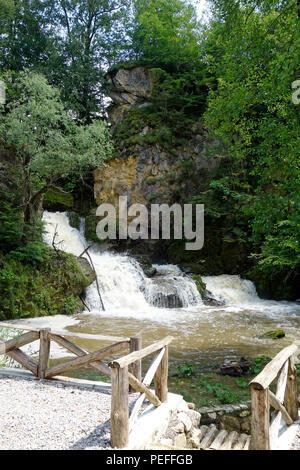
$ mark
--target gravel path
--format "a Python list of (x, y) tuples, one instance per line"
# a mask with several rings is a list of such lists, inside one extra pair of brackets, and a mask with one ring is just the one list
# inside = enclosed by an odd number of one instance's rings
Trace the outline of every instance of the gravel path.
[(47, 450), (58, 449), (64, 450), (87, 449), (105, 449), (110, 448), (110, 425), (109, 421), (111, 395), (105, 392), (57, 383), (51, 383), (36, 379), (4, 376), (0, 374), (0, 449), (14, 450), (21, 449), (43, 449)]
[(298, 431), (295, 439), (291, 447), (291, 450), (299, 450), (300, 452), (300, 424), (298, 427)]

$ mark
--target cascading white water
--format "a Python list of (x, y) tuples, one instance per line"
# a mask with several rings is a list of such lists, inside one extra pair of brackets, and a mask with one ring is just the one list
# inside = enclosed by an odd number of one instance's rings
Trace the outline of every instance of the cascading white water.
[[(55, 241), (57, 248), (68, 253), (74, 254), (75, 256), (79, 256), (83, 252), (87, 245), (84, 235), (82, 230), (78, 231), (78, 230), (70, 226), (68, 217), (66, 213), (58, 213), (60, 212), (53, 213), (45, 211), (43, 216), (43, 220), (46, 224), (45, 227), (44, 240), (48, 245), (52, 245), (53, 240)], [(54, 239), (55, 232), (58, 234)]]
[(217, 300), (222, 300), (226, 303), (237, 305), (241, 305), (257, 303), (262, 300), (258, 297), (254, 283), (248, 280), (243, 280), (240, 276), (234, 275), (220, 275), (218, 276), (210, 276), (202, 278), (206, 285), (208, 291), (210, 291)]
[(148, 302), (155, 306), (171, 307), (176, 308), (193, 306), (202, 304), (202, 299), (194, 281), (190, 278), (184, 275), (178, 266), (174, 265), (162, 265), (164, 266), (154, 265), (157, 270), (157, 274), (151, 283), (147, 283), (145, 295)]
[[(175, 339), (170, 350), (170, 361), (174, 366), (183, 361), (206, 365), (220, 363), (226, 358), (233, 358), (249, 355), (256, 357), (260, 355), (272, 356), (285, 346), (294, 341), (300, 345), (300, 305), (295, 303), (263, 300), (257, 296), (254, 284), (239, 277), (226, 275), (203, 277), (207, 287), (214, 297), (225, 300), (225, 306), (203, 305), (195, 284), (191, 278), (183, 274), (177, 266), (157, 266), (157, 275), (150, 279), (146, 278), (139, 264), (131, 257), (124, 255), (100, 252), (101, 244), (92, 246), (90, 251), (98, 276), (99, 283), (106, 310), (102, 313), (95, 283), (88, 287), (86, 301), (92, 311), (70, 317), (63, 318), (64, 322), (70, 322), (72, 329), (88, 333), (111, 334), (116, 331), (125, 337), (142, 333), (145, 346), (167, 335), (172, 335)], [(78, 255), (82, 253), (87, 244), (84, 234), (84, 223), (82, 219), (79, 231), (70, 227), (67, 214), (45, 212), (46, 231), (45, 239), (51, 246), (56, 225), (59, 234), (55, 242), (61, 241), (60, 249)], [(287, 336), (278, 342), (260, 340), (261, 332), (283, 328)], [(47, 317), (44, 324), (55, 329), (56, 317)], [(23, 320), (30, 324), (42, 321), (35, 318)], [(99, 346), (99, 341), (92, 344), (96, 350)]]
[[(177, 308), (197, 305), (202, 303), (201, 297), (193, 280), (185, 276), (177, 266), (170, 265), (164, 266), (156, 266), (158, 274), (155, 278), (150, 279), (145, 276), (141, 267), (133, 258), (125, 255), (103, 252), (95, 245), (89, 250), (95, 269), (106, 309), (115, 311), (121, 309), (125, 313), (132, 310), (141, 311), (149, 311), (154, 307)], [(46, 232), (43, 239), (51, 246), (56, 231), (55, 241), (60, 249), (78, 256), (89, 245), (84, 236), (83, 220), (79, 231), (69, 225), (68, 215), (64, 213), (50, 213), (45, 210), (43, 219), (46, 224)], [(86, 303), (91, 310), (99, 310), (99, 299), (96, 282), (87, 288)]]

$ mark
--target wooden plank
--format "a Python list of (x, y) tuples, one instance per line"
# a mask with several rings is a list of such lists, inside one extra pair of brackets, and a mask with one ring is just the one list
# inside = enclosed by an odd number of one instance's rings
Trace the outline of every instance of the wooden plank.
[(218, 429), (215, 427), (210, 427), (206, 433), (204, 438), (201, 440), (200, 445), (200, 449), (204, 450), (210, 447), (211, 444), (215, 438), (218, 433)]
[(134, 352), (129, 354), (128, 355), (113, 361), (108, 365), (112, 368), (122, 368), (128, 366), (134, 362), (143, 358), (163, 348), (172, 342), (174, 338), (169, 336), (161, 340), (156, 342), (149, 346), (139, 351)]
[(209, 429), (209, 427), (205, 425), (201, 425), (203, 426), (200, 426), (201, 435), (200, 436), (200, 444), (201, 442), (204, 438)]
[(87, 365), (91, 363), (120, 352), (128, 348), (128, 342), (121, 342), (109, 346), (102, 349), (85, 355), (69, 361), (65, 363), (56, 365), (46, 370), (45, 377), (47, 378), (52, 377), (56, 375), (60, 375), (63, 372)]
[[(130, 373), (134, 376), (141, 382), (142, 378), (142, 365), (141, 360), (139, 360), (129, 365), (129, 373)], [(139, 337), (131, 337), (130, 340), (130, 353), (141, 350), (142, 348), (142, 339), (139, 335)], [(134, 390), (130, 384), (129, 391), (129, 392), (133, 392)]]
[(50, 346), (50, 339), (49, 332), (52, 330), (48, 329), (42, 329), (39, 334), (40, 336), (40, 343), (39, 358), (38, 373), (38, 377), (41, 379), (45, 378), (45, 373), (47, 368), (48, 369), (49, 368)]
[[(19, 349), (15, 349), (7, 353), (7, 355), (17, 362), (19, 363), (25, 368), (29, 370), (35, 375), (37, 375), (38, 367), (38, 363), (32, 358)], [(0, 344), (6, 343), (5, 342), (1, 337), (0, 339)]]
[(167, 345), (164, 349), (165, 351), (161, 361), (158, 367), (154, 377), (155, 389), (156, 394), (161, 401), (162, 403), (166, 403), (168, 400), (168, 348)]
[(248, 451), (250, 448), (251, 437), (249, 436), (247, 436), (245, 444), (243, 449), (241, 450)]
[(129, 435), (129, 421), (128, 398), (128, 367), (119, 369), (119, 368), (112, 369), (111, 374), (112, 386), (111, 409), (111, 444), (112, 448), (123, 448), (128, 445)]
[[(70, 337), (77, 337), (83, 339), (116, 342), (126, 341), (129, 342), (131, 338), (127, 337), (122, 337), (105, 335), (91, 334), (82, 333), (65, 330), (52, 330), (52, 333), (58, 335)], [(17, 329), (27, 331), (32, 331), (39, 332), (41, 328), (30, 326), (26, 324), (18, 323), (0, 322), (0, 327), (7, 328)]]
[(275, 395), (269, 390), (270, 401), (270, 405), (277, 411), (280, 411), (282, 415), (282, 416), (285, 421), (287, 425), (291, 425), (293, 422), (292, 418), (290, 417), (285, 408)]
[(0, 328), (9, 328), (21, 330), (28, 331), (32, 331), (39, 332), (40, 329), (36, 327), (31, 327), (31, 326), (20, 323), (0, 322)]
[[(278, 380), (276, 394), (275, 399), (277, 399), (280, 404), (283, 404), (288, 374), (288, 359), (281, 369)], [(270, 450), (276, 449), (277, 445), (278, 438), (281, 420), (282, 415), (280, 409), (279, 412), (274, 415), (276, 416), (272, 419), (269, 432), (270, 438)], [(271, 400), (271, 392), (269, 397)]]
[(132, 374), (128, 373), (128, 379), (131, 386), (137, 391), (145, 395), (145, 396), (153, 405), (157, 407), (161, 405), (161, 402), (158, 397), (151, 392), (147, 387), (147, 386), (135, 378)]
[(276, 397), (279, 401), (279, 402), (283, 404), (284, 400), (286, 385), (287, 385), (288, 371), (288, 359), (283, 366), (280, 372), (277, 383), (276, 396)]
[(228, 436), (228, 432), (225, 430), (221, 430), (217, 435), (212, 443), (209, 448), (211, 450), (220, 450), (221, 447), (223, 443), (227, 437)]
[(74, 332), (66, 330), (52, 330), (53, 334), (59, 335), (61, 336), (72, 337), (90, 340), (98, 341), (121, 342), (125, 342), (125, 340), (128, 344), (130, 340), (130, 338), (126, 337), (110, 336), (106, 335), (90, 334)]
[(247, 434), (241, 434), (238, 438), (238, 439), (235, 445), (234, 443), (233, 449), (234, 451), (239, 450), (244, 450), (245, 446), (248, 441), (249, 437)]
[(267, 389), (272, 382), (274, 381), (284, 364), (297, 350), (297, 345), (292, 344), (281, 351), (273, 358), (271, 362), (267, 364), (260, 374), (257, 375), (250, 383), (250, 385), (256, 388), (261, 389)]
[(287, 412), (294, 421), (298, 420), (298, 408), (299, 402), (298, 404), (297, 389), (297, 370), (295, 366), (292, 356), (289, 360), (287, 385), (285, 393), (284, 402), (285, 407)]
[[(77, 356), (81, 357), (87, 354), (88, 353), (68, 340), (60, 336), (51, 334), (51, 339), (61, 346), (73, 353)], [(111, 371), (109, 367), (104, 363), (100, 361), (96, 361), (98, 362), (93, 362), (89, 364), (90, 366), (102, 374), (110, 378), (111, 376)]]
[(270, 422), (269, 412), (270, 408), (269, 403), (269, 391), (262, 389), (256, 389), (253, 385), (251, 386), (252, 412), (251, 442), (250, 446), (252, 450), (270, 450), (269, 431), (269, 420)]
[[(161, 361), (164, 354), (164, 349), (160, 351), (159, 351), (154, 358), (147, 372), (143, 381), (143, 384), (148, 387), (150, 386), (153, 379), (156, 371)], [(146, 397), (144, 392), (137, 400), (132, 410), (129, 421), (129, 426), (130, 432), (133, 427), (134, 423), (135, 423), (138, 416), (138, 414), (143, 404), (145, 397)]]
[(34, 375), (38, 376), (38, 363), (32, 358), (19, 349), (16, 349), (7, 354), (10, 356), (10, 357), (19, 363), (25, 368), (31, 371)]
[(8, 340), (3, 343), (0, 344), (0, 355), (5, 354), (6, 354), (14, 349), (17, 349), (38, 339), (40, 335), (36, 332), (29, 332), (22, 335), (12, 339)]
[(239, 438), (239, 434), (235, 431), (231, 431), (224, 442), (221, 447), (220, 450), (233, 450), (234, 445), (236, 444)]

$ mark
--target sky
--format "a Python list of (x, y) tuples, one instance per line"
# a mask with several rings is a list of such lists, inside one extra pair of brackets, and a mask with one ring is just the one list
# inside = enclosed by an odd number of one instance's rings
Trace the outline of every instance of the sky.
[(204, 10), (207, 6), (207, 1), (205, 0), (201, 0), (199, 3), (199, 5), (197, 5), (197, 9), (199, 18), (200, 18)]

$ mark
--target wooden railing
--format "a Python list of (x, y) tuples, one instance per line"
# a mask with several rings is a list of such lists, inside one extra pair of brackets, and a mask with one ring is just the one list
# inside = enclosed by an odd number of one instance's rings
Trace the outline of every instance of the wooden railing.
[[(112, 400), (111, 413), (111, 443), (113, 448), (123, 448), (128, 445), (129, 437), (129, 433), (135, 423), (145, 398), (146, 398), (156, 407), (160, 406), (162, 402), (167, 402), (168, 396), (168, 346), (172, 341), (173, 337), (167, 337), (143, 349), (131, 352), (130, 354), (109, 363), (111, 370)], [(135, 390), (141, 394), (137, 400), (132, 410), (129, 419), (128, 392), (128, 383)], [(143, 381), (141, 381), (141, 360), (152, 353), (156, 354), (145, 376)], [(151, 383), (154, 378), (155, 393), (149, 390)], [(139, 378), (133, 375), (133, 370), (137, 371)]]
[[(251, 389), (252, 411), (252, 420), (250, 450), (269, 450), (276, 449), (276, 445), (280, 428), (281, 418), (285, 420), (286, 424), (290, 425), (298, 419), (297, 376), (297, 371), (292, 356), (297, 352), (297, 346), (293, 344), (284, 349), (269, 362), (259, 375), (254, 378), (250, 384)], [(278, 376), (276, 395), (269, 388), (272, 383)], [(270, 407), (274, 408), (275, 411), (270, 420)]]
[[(50, 379), (67, 371), (88, 365), (107, 377), (111, 378), (111, 441), (112, 447), (123, 448), (128, 445), (130, 431), (135, 423), (145, 398), (149, 400), (156, 407), (167, 401), (168, 391), (167, 381), (168, 377), (168, 346), (174, 338), (168, 337), (142, 349), (142, 337), (135, 337), (131, 338), (77, 333), (65, 330), (52, 330), (48, 328), (37, 328), (26, 326), (21, 324), (0, 322), (0, 327), (29, 331), (14, 338), (5, 341), (0, 338), (0, 355), (6, 354), (41, 379)], [(50, 367), (49, 362), (51, 340), (75, 355), (76, 358)], [(87, 352), (67, 339), (65, 337), (73, 337), (83, 339), (89, 339), (114, 342), (113, 344), (91, 353)], [(38, 361), (22, 351), (20, 347), (30, 344), (36, 340), (40, 340)], [(157, 352), (148, 371), (142, 382), (142, 359), (155, 352)], [(135, 391), (141, 393), (133, 408), (129, 420), (129, 393)], [(123, 357), (111, 361), (108, 366), (103, 360), (129, 349), (130, 353)], [(149, 388), (154, 378), (155, 394)]]

